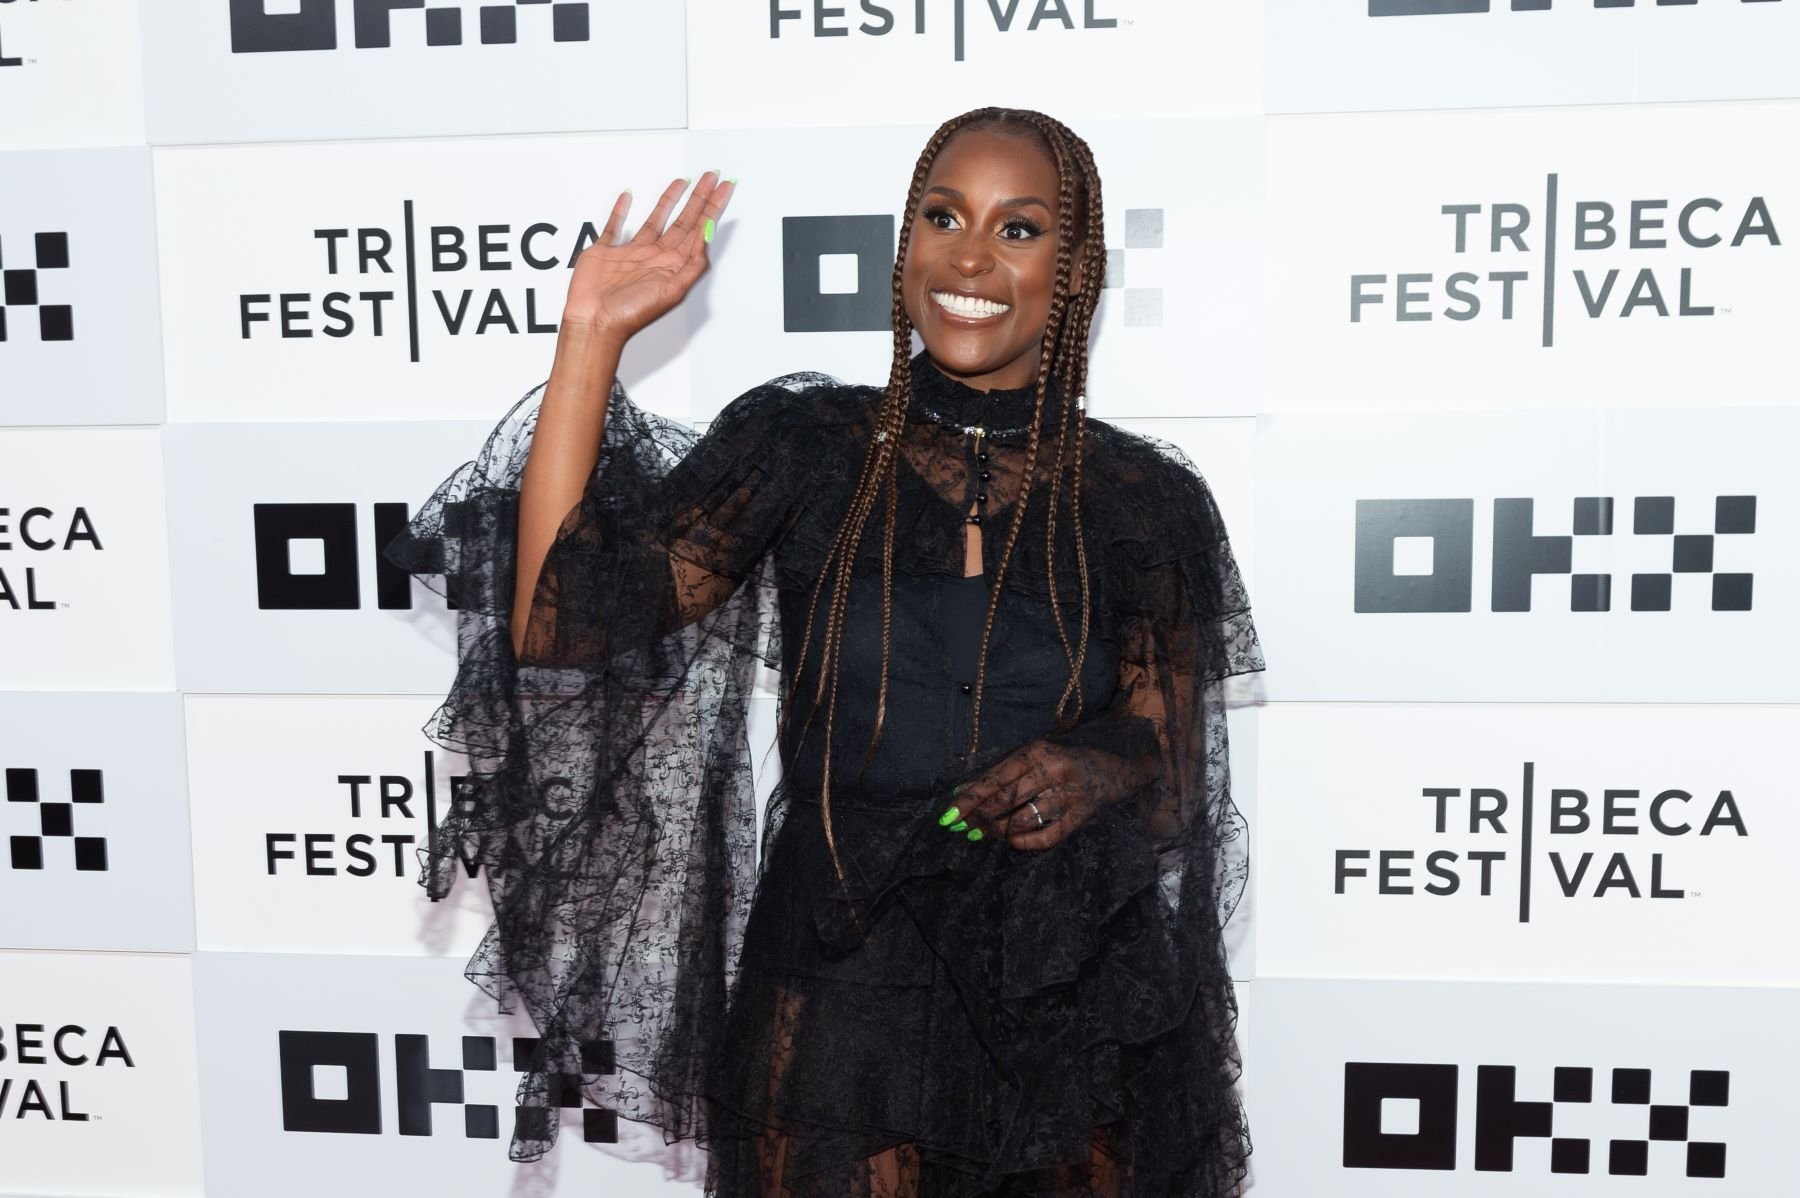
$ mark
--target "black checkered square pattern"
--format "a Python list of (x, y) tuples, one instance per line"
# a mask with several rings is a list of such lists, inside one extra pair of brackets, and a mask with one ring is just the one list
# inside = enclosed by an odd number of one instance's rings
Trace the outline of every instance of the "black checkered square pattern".
[(98, 804), (104, 801), (102, 770), (73, 768), (69, 770), (69, 801), (41, 802), (38, 773), (35, 768), (7, 768), (4, 772), (4, 786), (8, 803), (36, 803), (39, 813), (39, 834), (9, 836), (9, 855), (12, 868), (20, 870), (42, 870), (46, 868), (45, 839), (68, 839), (72, 841), (74, 866), (77, 871), (104, 871), (108, 869), (107, 841), (104, 837), (75, 835), (74, 828), (76, 804)]
[(40, 272), (65, 269), (70, 267), (69, 235), (65, 232), (39, 232), (32, 236), (33, 255), (30, 265), (24, 264), (21, 250), (26, 240), (21, 237), (0, 237), (0, 343), (19, 335), (31, 311), (35, 311), (39, 340), (47, 342), (73, 340), (72, 306), (67, 304), (45, 304), (40, 301)]

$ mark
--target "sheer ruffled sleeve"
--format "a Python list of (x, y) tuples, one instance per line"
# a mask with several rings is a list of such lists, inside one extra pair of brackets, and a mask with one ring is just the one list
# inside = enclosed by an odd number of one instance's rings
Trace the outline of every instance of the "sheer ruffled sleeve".
[(1185, 1041), (1181, 1059), (1201, 1062), (1195, 1109), (1179, 1113), (1168, 1134), (1211, 1138), (1214, 1148), (1198, 1157), (1207, 1176), (1190, 1193), (1234, 1195), (1247, 1165), (1249, 1129), (1234, 1087), (1242, 1068), (1236, 1039), (1237, 1007), (1222, 933), (1243, 893), (1248, 878), (1247, 823), (1233, 799), (1228, 758), (1226, 679), (1265, 668), (1248, 596), (1212, 491), (1183, 455), (1171, 446), (1132, 437), (1120, 475), (1111, 481), (1103, 524), (1113, 629), (1120, 645), (1120, 685), (1110, 706), (1051, 739), (1106, 755), (1110, 776), (1127, 780), (1116, 789), (1118, 810), (1147, 838), (1153, 852), (1161, 911), (1172, 934), (1180, 992), (1195, 998), (1174, 1034)]
[(701, 436), (640, 409), (615, 385), (597, 465), (546, 554), (521, 651), (514, 655), (511, 627), (519, 488), (544, 388), (532, 388), (497, 424), (479, 451), (438, 487), (382, 554), (446, 595), (457, 614), (457, 669), (447, 695), (424, 730), (437, 744), (467, 755), (469, 772), (451, 809), (421, 853), (421, 886), (442, 899), (458, 873), (485, 878), (495, 919), (465, 973), (508, 1010), (521, 1003), (539, 1030), (540, 1053), (521, 1078), (511, 1159), (536, 1160), (556, 1139), (559, 1106), (580, 1106), (572, 1087), (582, 1086), (592, 1104), (664, 1126), (670, 1139), (698, 1132), (697, 1080), (719, 1027), (755, 880), (755, 807), (746, 732), (747, 703), (758, 661), (778, 662), (769, 555), (804, 505), (798, 488), (769, 470), (772, 463), (795, 462), (823, 376), (787, 376), (743, 394)]

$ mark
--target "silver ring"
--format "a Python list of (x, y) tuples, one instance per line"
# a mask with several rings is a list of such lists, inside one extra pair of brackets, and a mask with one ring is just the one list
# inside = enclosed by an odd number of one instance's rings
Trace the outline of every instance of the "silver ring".
[(1031, 807), (1038, 820), (1039, 828), (1046, 826), (1047, 822), (1033, 800), (1027, 800), (1027, 804)]

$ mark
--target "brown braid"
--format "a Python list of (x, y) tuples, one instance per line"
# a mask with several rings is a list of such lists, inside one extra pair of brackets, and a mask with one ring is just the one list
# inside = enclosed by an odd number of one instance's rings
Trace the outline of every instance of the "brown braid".
[[(1086, 386), (1088, 336), (1104, 278), (1105, 253), (1099, 176), (1087, 144), (1059, 121), (1034, 111), (991, 107), (973, 110), (948, 120), (934, 132), (916, 162), (901, 222), (892, 281), (893, 356), (888, 382), (874, 418), (871, 437), (849, 505), (810, 595), (799, 660), (779, 719), (783, 734), (807, 669), (820, 597), (830, 591), (813, 695), (798, 737), (803, 741), (821, 704), (825, 713), (821, 793), (823, 827), (838, 881), (846, 880), (830, 820), (831, 761), (843, 638), (852, 576), (871, 512), (885, 496), (882, 542), (881, 668), (873, 733), (863, 766), (873, 758), (885, 721), (891, 651), (893, 545), (898, 487), (898, 458), (911, 392), (912, 323), (906, 312), (902, 288), (903, 269), (925, 181), (942, 147), (959, 131), (993, 126), (1033, 134), (1049, 149), (1059, 175), (1059, 226), (1054, 288), (1037, 371), (1034, 408), (1019, 493), (992, 584), (981, 638), (971, 715), (970, 757), (979, 747), (981, 707), (988, 651), (1005, 573), (1019, 536), (1036, 473), (1049, 379), (1055, 376), (1062, 388), (1049, 514), (1051, 606), (1072, 674), (1055, 713), (1060, 725), (1071, 694), (1080, 712), (1080, 676), (1092, 613), (1080, 503), (1085, 420), (1080, 404)], [(1077, 643), (1072, 646), (1063, 622), (1054, 576), (1053, 537), (1065, 461), (1071, 466), (1067, 500), (1074, 525), (1081, 586), (1081, 615)], [(863, 927), (852, 902), (851, 917), (860, 932)], [(1072, 279), (1080, 278), (1081, 291), (1071, 294)], [(1081, 259), (1074, 262), (1079, 235)]]

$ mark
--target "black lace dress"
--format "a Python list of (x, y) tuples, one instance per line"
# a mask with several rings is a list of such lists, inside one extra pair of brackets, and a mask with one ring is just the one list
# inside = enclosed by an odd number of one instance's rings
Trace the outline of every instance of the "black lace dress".
[[(1234, 999), (1220, 933), (1246, 881), (1242, 820), (1230, 798), (1222, 678), (1263, 667), (1245, 593), (1210, 489), (1175, 449), (1089, 420), (1082, 513), (1093, 614), (1079, 721), (1059, 730), (1052, 716), (1071, 669), (1052, 611), (1052, 577), (1066, 629), (1079, 622), (1080, 561), (1066, 501), (1046, 545), (1048, 447), (1001, 595), (989, 652), (979, 753), (966, 757), (978, 626), (1018, 493), (1032, 400), (1029, 390), (977, 392), (941, 374), (920, 354), (902, 449), (893, 554), (888, 712), (874, 753), (868, 753), (881, 660), (881, 509), (870, 520), (849, 602), (833, 753), (832, 828), (848, 883), (837, 881), (820, 818), (821, 719), (804, 728), (804, 697), (780, 736), (781, 773), (758, 838), (746, 724), (761, 663), (792, 677), (809, 602), (863, 459), (880, 390), (807, 374), (775, 379), (736, 398), (701, 437), (639, 410), (615, 387), (598, 465), (547, 557), (520, 655), (509, 634), (518, 486), (543, 390), (529, 391), (383, 551), (388, 560), (443, 584), (458, 613), (459, 671), (426, 733), (470, 758), (468, 786), (422, 856), (422, 883), (435, 898), (477, 865), (493, 896), (496, 920), (466, 972), (506, 1007), (521, 1002), (541, 1031), (541, 1056), (523, 1077), (511, 1156), (534, 1160), (555, 1140), (558, 1107), (589, 1101), (707, 1147), (709, 1195), (1192, 1195), (1236, 1194), (1249, 1141), (1238, 1097)], [(971, 840), (938, 824), (955, 784), (1038, 739), (1139, 780), (1046, 851)], [(984, 576), (963, 578), (968, 514), (983, 512)]]

